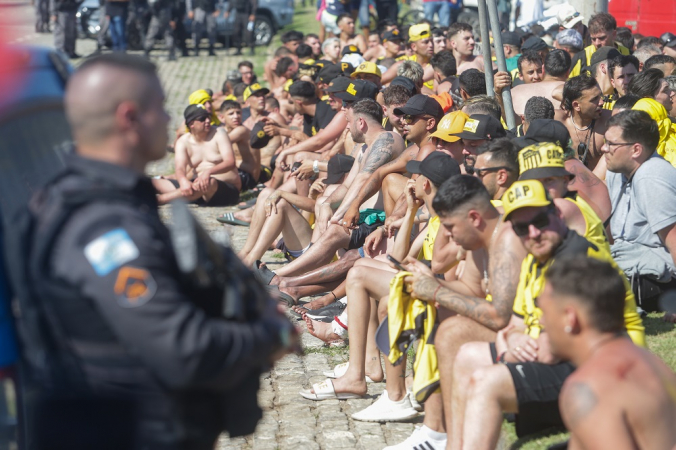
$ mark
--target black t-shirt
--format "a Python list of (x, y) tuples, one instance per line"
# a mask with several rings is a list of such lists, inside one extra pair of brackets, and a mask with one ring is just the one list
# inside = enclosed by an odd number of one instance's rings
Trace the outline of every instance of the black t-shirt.
[(302, 128), (303, 133), (310, 137), (313, 136), (313, 132), (312, 132), (314, 120), (314, 117), (304, 113), (303, 118), (303, 130)]
[(336, 113), (329, 105), (328, 101), (320, 101), (316, 107), (315, 114), (312, 123), (311, 135), (310, 133), (309, 136), (313, 136), (318, 133), (321, 129), (325, 128), (333, 119)]

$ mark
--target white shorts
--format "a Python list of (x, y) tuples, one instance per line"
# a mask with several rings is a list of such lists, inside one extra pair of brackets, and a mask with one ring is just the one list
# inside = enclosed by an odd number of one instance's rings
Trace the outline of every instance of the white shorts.
[(321, 22), (324, 26), (327, 32), (332, 33), (337, 36), (340, 35), (341, 30), (339, 28), (336, 22), (338, 16), (331, 14), (324, 10), (321, 16)]

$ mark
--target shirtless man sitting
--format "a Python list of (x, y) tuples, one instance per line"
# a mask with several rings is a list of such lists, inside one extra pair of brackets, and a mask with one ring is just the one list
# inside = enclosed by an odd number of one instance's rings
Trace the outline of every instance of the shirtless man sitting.
[(153, 184), (158, 192), (158, 203), (163, 204), (179, 198), (209, 206), (229, 206), (238, 203), (241, 181), (235, 163), (235, 158), (226, 129), (211, 127), (211, 114), (200, 104), (188, 106), (183, 115), (189, 131), (178, 139), (175, 149), (175, 179), (162, 178), (153, 180)]
[(563, 92), (562, 109), (568, 114), (563, 122), (570, 134), (572, 141), (572, 148), (577, 150), (577, 157), (589, 168), (593, 171), (602, 155), (601, 149), (603, 145), (605, 132), (607, 128), (607, 122), (611, 115), (611, 111), (603, 109), (603, 94), (595, 79), (587, 76), (580, 76), (571, 78), (565, 82)]
[(260, 149), (252, 148), (249, 143), (250, 139), (250, 133), (248, 129), (242, 125), (242, 112), (241, 105), (235, 101), (227, 100), (222, 103), (220, 109), (219, 118), (224, 125), (229, 137), (234, 154), (239, 175), (241, 182), (241, 191), (243, 192), (254, 188), (257, 184), (261, 172)]
[[(520, 85), (516, 86), (511, 90), (513, 101), (514, 113), (519, 116), (525, 115), (525, 106), (528, 100), (534, 96), (540, 96), (546, 98), (552, 102), (556, 109), (560, 110), (560, 101), (555, 100), (551, 93), (558, 87), (562, 87), (567, 79), (570, 69), (571, 60), (569, 55), (565, 52), (561, 50), (553, 50), (546, 57), (544, 63), (544, 76), (540, 82)], [(500, 94), (504, 86), (508, 86), (510, 75), (506, 72), (498, 72), (495, 76), (495, 91), (498, 95), (497, 99), (501, 100)]]
[(336, 23), (338, 27), (341, 31), (339, 37), (341, 49), (347, 46), (354, 45), (357, 47), (362, 54), (367, 51), (367, 46), (365, 38), (362, 34), (355, 34), (355, 22), (351, 14), (347, 13), (338, 16)]
[(560, 410), (565, 426), (571, 432), (568, 449), (673, 449), (676, 444), (676, 376), (656, 355), (635, 345), (624, 333), (623, 303), (625, 284), (615, 268), (606, 262), (584, 257), (578, 257), (556, 261), (545, 275), (545, 287), (537, 302), (543, 312), (542, 323), (546, 328), (552, 353), (561, 359), (569, 360), (578, 368), (564, 383), (559, 399)]

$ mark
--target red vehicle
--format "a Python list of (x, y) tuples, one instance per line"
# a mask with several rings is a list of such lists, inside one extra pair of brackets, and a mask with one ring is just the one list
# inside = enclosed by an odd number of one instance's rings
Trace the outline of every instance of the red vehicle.
[(645, 36), (651, 36), (660, 37), (663, 33), (668, 32), (676, 33), (676, 1), (670, 0), (610, 0), (608, 3), (608, 12), (616, 18), (618, 26), (625, 26), (632, 30), (633, 33), (639, 33)]

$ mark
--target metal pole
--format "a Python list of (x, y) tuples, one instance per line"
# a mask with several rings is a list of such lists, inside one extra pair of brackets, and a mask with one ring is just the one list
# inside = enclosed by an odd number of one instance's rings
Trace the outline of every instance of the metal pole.
[[(488, 13), (493, 33), (493, 37), (496, 55), (498, 70), (502, 72), (508, 72), (501, 39), (498, 10), (496, 0), (479, 0), (479, 3), (486, 1), (488, 8)], [(506, 122), (509, 129), (512, 129), (516, 126), (513, 114), (513, 106), (510, 88), (506, 87), (502, 92), (502, 98), (505, 111)]]
[(489, 25), (485, 0), (478, 0), (479, 19), (481, 30), (481, 43), (484, 60), (485, 76), (487, 92), (489, 96), (494, 96), (494, 89), (492, 65), (489, 32)]

